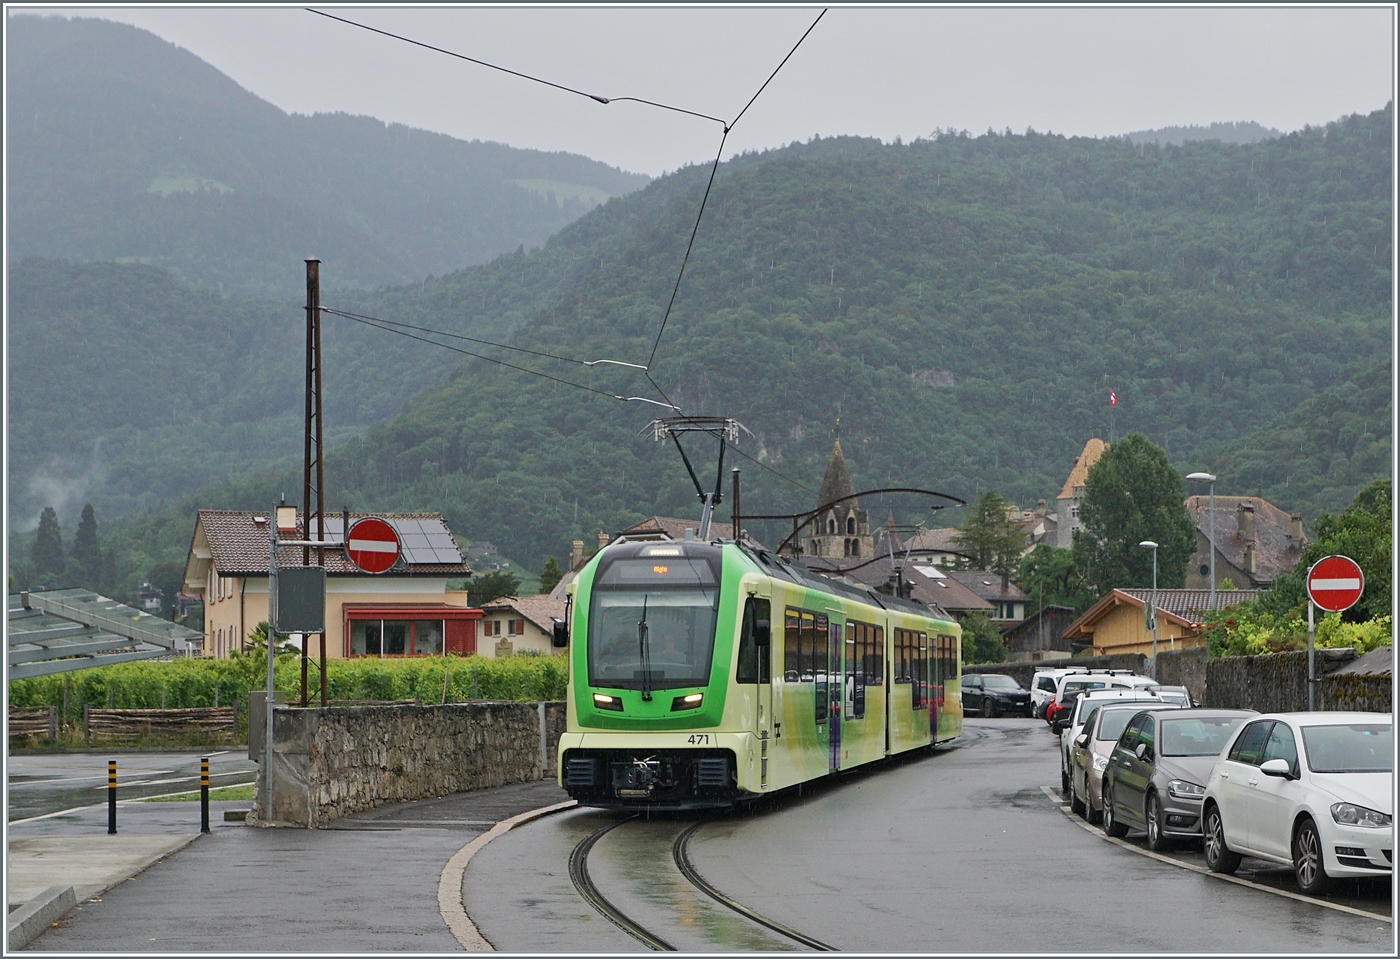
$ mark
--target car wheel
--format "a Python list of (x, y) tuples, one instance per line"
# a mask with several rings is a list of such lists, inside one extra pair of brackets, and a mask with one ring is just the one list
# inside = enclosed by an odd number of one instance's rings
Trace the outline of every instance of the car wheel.
[(1092, 803), (1092, 797), (1088, 775), (1086, 772), (1084, 784), (1086, 814), (1086, 818), (1089, 823), (1094, 825), (1098, 825), (1102, 823), (1102, 810), (1095, 810)]
[(1065, 770), (1062, 767), (1061, 780), (1061, 792), (1063, 797), (1069, 797), (1070, 793), (1070, 783), (1069, 778)]
[(1121, 838), (1127, 834), (1128, 828), (1117, 819), (1114, 810), (1114, 792), (1111, 783), (1106, 781), (1103, 788), (1103, 801), (1102, 824), (1105, 834), (1114, 838)]
[(994, 700), (984, 699), (982, 709), (983, 715), (993, 718), (999, 717), (1000, 713), (997, 704)]
[(1309, 818), (1301, 824), (1296, 833), (1293, 842), (1293, 862), (1298, 886), (1304, 894), (1312, 896), (1322, 895), (1326, 890), (1328, 883), (1323, 857), (1321, 843), (1316, 824)]
[(1155, 792), (1148, 793), (1146, 808), (1147, 843), (1148, 849), (1154, 852), (1163, 852), (1169, 848), (1169, 841), (1163, 836), (1162, 825), (1162, 812), (1159, 797)]
[(1079, 797), (1079, 793), (1077, 786), (1076, 777), (1071, 777), (1070, 806), (1073, 813), (1082, 817), (1086, 817), (1085, 804)]
[(1242, 856), (1229, 850), (1225, 840), (1221, 816), (1217, 806), (1212, 805), (1206, 810), (1203, 827), (1206, 865), (1211, 872), (1231, 874), (1238, 870)]

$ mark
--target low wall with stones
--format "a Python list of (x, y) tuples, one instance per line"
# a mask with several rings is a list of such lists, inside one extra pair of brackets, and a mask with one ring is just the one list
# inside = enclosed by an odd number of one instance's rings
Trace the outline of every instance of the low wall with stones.
[[(1204, 648), (1161, 653), (1158, 657), (1158, 678), (1165, 685), (1185, 685), (1205, 707), (1251, 709), (1261, 712), (1306, 711), (1307, 707), (1307, 655), (1306, 651), (1248, 656), (1208, 657)], [(1352, 648), (1315, 650), (1315, 672), (1319, 681), (1315, 704), (1319, 710), (1350, 710), (1374, 712), (1391, 712), (1391, 676), (1362, 673), (1331, 674), (1356, 659)]]
[(554, 772), (556, 746), (565, 724), (565, 703), (474, 702), (438, 706), (373, 706), (314, 708), (278, 708), (274, 711), (273, 782), (273, 816), (265, 816), (263, 774), (260, 768), (250, 821), (269, 820), (312, 828), (334, 819), (387, 804), (434, 797), (540, 779)]

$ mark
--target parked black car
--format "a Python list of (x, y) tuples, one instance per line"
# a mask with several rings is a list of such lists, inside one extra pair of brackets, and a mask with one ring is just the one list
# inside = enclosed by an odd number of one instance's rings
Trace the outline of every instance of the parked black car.
[(961, 682), (961, 689), (964, 712), (975, 709), (981, 716), (996, 717), (1008, 714), (1031, 716), (1031, 694), (1011, 677), (999, 674), (980, 674), (964, 673)]

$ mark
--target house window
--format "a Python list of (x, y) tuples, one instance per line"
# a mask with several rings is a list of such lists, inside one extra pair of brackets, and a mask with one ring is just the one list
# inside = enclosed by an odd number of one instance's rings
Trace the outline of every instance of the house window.
[(443, 620), (370, 620), (352, 620), (351, 625), (350, 655), (357, 656), (443, 655)]
[(524, 634), (525, 621), (522, 619), (508, 621), (508, 634), (513, 636), (522, 635)]
[(834, 519), (828, 519), (828, 534), (834, 535), (837, 531), (836, 527), (836, 523)]

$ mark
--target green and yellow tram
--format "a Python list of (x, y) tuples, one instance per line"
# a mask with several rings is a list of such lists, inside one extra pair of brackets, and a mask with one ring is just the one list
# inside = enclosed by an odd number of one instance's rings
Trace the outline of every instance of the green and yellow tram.
[(959, 695), (960, 627), (949, 617), (922, 605), (821, 576), (763, 551), (723, 542), (619, 542), (599, 552), (570, 586), (567, 730), (559, 742), (559, 783), (583, 805), (679, 809), (727, 806), (961, 735), (962, 715)]

